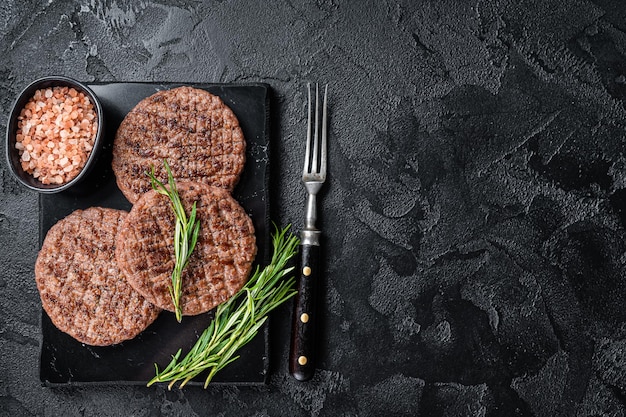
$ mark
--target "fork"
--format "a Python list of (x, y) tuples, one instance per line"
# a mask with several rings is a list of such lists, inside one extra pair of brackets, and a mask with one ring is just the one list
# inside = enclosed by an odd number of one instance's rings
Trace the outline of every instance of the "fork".
[(316, 309), (317, 288), (320, 280), (320, 241), (321, 231), (316, 227), (317, 213), (317, 195), (326, 179), (327, 151), (327, 99), (328, 85), (324, 89), (322, 119), (320, 125), (319, 86), (315, 84), (315, 118), (313, 122), (311, 84), (308, 84), (308, 114), (307, 137), (302, 180), (307, 192), (307, 197), (305, 225), (301, 233), (300, 260), (300, 270), (298, 284), (298, 291), (295, 301), (292, 325), (292, 332), (289, 365), (290, 373), (297, 379), (301, 381), (309, 380), (315, 372), (315, 343), (317, 318)]

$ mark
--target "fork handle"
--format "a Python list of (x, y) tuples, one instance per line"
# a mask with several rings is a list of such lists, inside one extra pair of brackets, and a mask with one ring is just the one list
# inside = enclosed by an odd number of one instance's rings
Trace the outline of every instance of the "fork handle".
[(301, 244), (300, 249), (301, 258), (298, 285), (298, 292), (295, 298), (295, 305), (292, 324), (291, 345), (289, 363), (289, 371), (297, 380), (306, 381), (312, 377), (315, 371), (316, 354), (315, 350), (316, 336), (316, 326), (318, 321), (316, 304), (318, 282), (320, 278), (319, 264), (320, 246), (313, 244)]

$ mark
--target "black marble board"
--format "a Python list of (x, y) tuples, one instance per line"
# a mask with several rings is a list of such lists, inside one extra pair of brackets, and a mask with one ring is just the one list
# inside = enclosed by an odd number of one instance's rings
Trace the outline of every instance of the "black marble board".
[[(181, 347), (186, 354), (212, 319), (213, 312), (191, 317), (184, 317), (182, 323), (177, 323), (173, 314), (165, 311), (143, 332), (134, 339), (110, 347), (95, 347), (82, 344), (56, 328), (42, 309), (41, 329), (42, 337), (40, 364), (40, 378), (43, 384), (53, 386), (92, 384), (144, 384), (155, 375), (155, 362), (162, 370)], [(97, 166), (77, 188), (58, 194), (41, 194), (39, 199), (40, 209), (40, 245), (51, 226), (75, 210), (96, 206), (130, 210), (131, 206), (117, 186), (111, 167), (111, 149), (116, 130), (126, 114), (142, 99), (160, 90), (172, 88), (182, 85), (171, 83), (102, 83), (89, 85), (103, 104), (106, 141)], [(242, 176), (233, 193), (252, 218), (257, 239), (258, 252), (255, 263), (263, 266), (270, 256), (268, 177), (269, 172), (268, 109), (268, 87), (264, 84), (185, 84), (206, 90), (220, 97), (236, 114), (247, 142), (246, 163)], [(219, 372), (213, 380), (216, 384), (252, 385), (265, 383), (268, 369), (268, 323), (247, 346), (240, 350), (240, 358)], [(188, 385), (202, 385), (206, 375), (200, 375)]]

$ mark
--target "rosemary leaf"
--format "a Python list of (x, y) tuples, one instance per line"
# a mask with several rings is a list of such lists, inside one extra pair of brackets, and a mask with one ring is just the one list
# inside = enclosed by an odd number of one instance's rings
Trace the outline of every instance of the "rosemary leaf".
[(214, 318), (198, 339), (195, 345), (182, 359), (180, 349), (172, 358), (171, 362), (161, 371), (155, 363), (156, 376), (146, 384), (151, 385), (158, 382), (167, 382), (170, 389), (178, 382), (181, 388), (191, 380), (205, 371), (209, 372), (204, 384), (205, 389), (218, 371), (237, 359), (236, 352), (255, 337), (271, 311), (292, 297), (296, 293), (294, 286), (295, 280), (293, 276), (285, 278), (294, 269), (288, 265), (289, 260), (296, 254), (299, 241), (297, 237), (288, 232), (289, 226), (280, 230), (277, 228), (272, 238), (273, 246), (273, 255), (269, 264), (263, 269), (257, 268), (244, 287), (228, 300), (217, 307)]
[(181, 303), (182, 291), (182, 272), (189, 262), (192, 253), (196, 245), (198, 239), (200, 228), (200, 223), (197, 217), (196, 201), (193, 204), (191, 212), (188, 219), (179, 196), (175, 180), (166, 159), (164, 164), (168, 177), (167, 186), (156, 178), (154, 165), (151, 167), (151, 171), (147, 173), (150, 178), (152, 188), (157, 192), (168, 197), (170, 201), (175, 217), (174, 247), (175, 265), (171, 277), (171, 284), (169, 288), (170, 295), (174, 306), (176, 318), (178, 322), (182, 322), (182, 307)]

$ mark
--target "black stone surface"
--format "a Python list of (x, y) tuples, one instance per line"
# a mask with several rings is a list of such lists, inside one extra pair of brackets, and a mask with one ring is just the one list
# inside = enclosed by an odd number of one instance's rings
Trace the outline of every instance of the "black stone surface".
[(302, 165), (307, 81), (330, 83), (330, 178), (322, 196), (321, 227), (325, 230), (319, 367), (312, 382), (298, 383), (286, 372), (291, 309), (287, 306), (272, 316), (269, 384), (261, 387), (212, 387), (168, 391), (162, 387), (105, 386), (55, 389), (41, 387), (38, 377), (40, 301), (33, 278), (38, 226), (37, 196), (19, 187), (9, 176), (3, 161), (0, 173), (0, 416), (625, 416), (626, 398), (626, 4), (619, 0), (333, 1), (287, 2), (159, 0), (5, 1), (0, 7), (0, 124), (3, 129), (15, 94), (41, 75), (69, 75), (86, 82), (149, 81), (226, 83), (263, 82), (271, 86), (271, 218), (280, 224), (301, 225), (305, 192), (297, 179)]
[[(155, 363), (163, 370), (178, 350), (189, 351), (213, 319), (213, 312), (186, 318), (179, 324), (172, 313), (161, 312), (155, 321), (144, 331), (133, 339), (113, 346), (99, 347), (85, 345), (57, 329), (46, 313), (42, 311), (41, 331), (40, 380), (47, 385), (127, 384), (144, 385), (155, 375)], [(39, 237), (41, 244), (52, 225), (76, 210), (91, 207), (107, 207), (128, 211), (132, 207), (117, 186), (111, 166), (113, 142), (118, 128), (125, 116), (138, 102), (160, 90), (178, 87), (175, 83), (113, 83), (90, 85), (103, 107), (103, 119), (106, 124), (102, 148), (96, 165), (90, 174), (68, 191), (50, 194), (41, 194), (39, 198)], [(245, 170), (232, 194), (250, 216), (256, 234), (257, 264), (262, 267), (270, 260), (269, 186), (268, 89), (265, 84), (191, 84), (196, 88), (201, 88), (219, 96), (237, 116), (246, 141), (246, 161)], [(214, 383), (246, 385), (267, 383), (269, 349), (268, 342), (269, 325), (265, 324), (254, 339), (238, 352), (239, 360), (221, 371), (214, 378)], [(203, 385), (208, 373), (203, 373), (192, 380), (190, 384)]]

